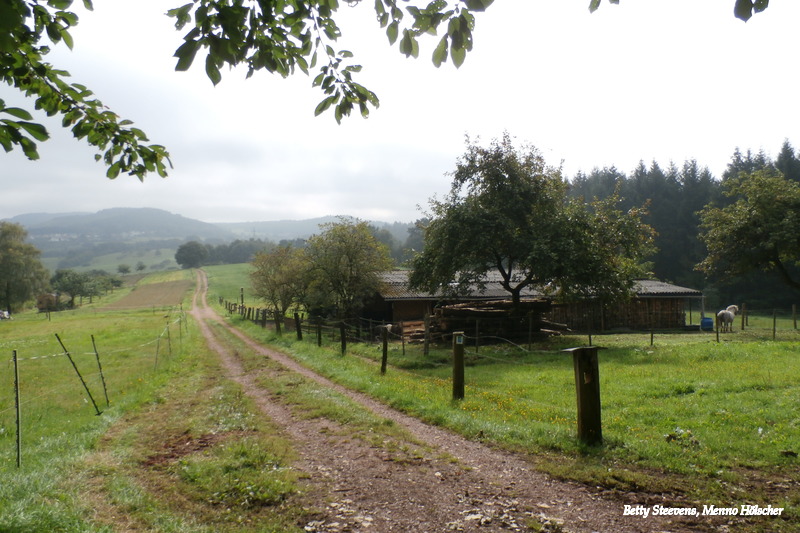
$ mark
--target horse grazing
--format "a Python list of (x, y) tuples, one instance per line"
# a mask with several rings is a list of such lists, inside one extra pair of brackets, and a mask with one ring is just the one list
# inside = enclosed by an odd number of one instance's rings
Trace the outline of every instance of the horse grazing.
[(721, 330), (724, 332), (732, 332), (732, 324), (733, 324), (735, 315), (738, 314), (739, 309), (737, 305), (732, 305), (723, 310), (722, 310), (717, 313), (718, 327), (721, 326)]

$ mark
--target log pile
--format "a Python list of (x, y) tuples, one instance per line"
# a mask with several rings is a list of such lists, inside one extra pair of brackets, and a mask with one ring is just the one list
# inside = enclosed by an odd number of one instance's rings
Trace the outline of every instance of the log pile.
[(435, 313), (431, 320), (431, 330), (441, 334), (449, 334), (455, 331), (464, 331), (474, 334), (476, 329), (481, 337), (499, 337), (507, 339), (526, 339), (529, 335), (542, 336), (557, 334), (568, 330), (567, 326), (542, 319), (542, 315), (552, 310), (550, 300), (536, 299), (538, 300), (525, 300), (514, 306), (512, 300), (500, 300), (482, 301), (447, 305), (436, 308)]

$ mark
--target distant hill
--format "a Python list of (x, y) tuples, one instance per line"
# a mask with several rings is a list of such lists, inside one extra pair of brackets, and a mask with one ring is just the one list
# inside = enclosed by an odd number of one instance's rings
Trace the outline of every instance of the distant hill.
[(238, 238), (245, 239), (253, 238), (272, 241), (277, 243), (283, 240), (305, 239), (312, 235), (320, 232), (319, 225), (338, 221), (338, 217), (332, 216), (322, 217), (300, 220), (261, 221), (226, 223), (218, 223), (217, 226), (236, 235)]
[[(97, 268), (112, 270), (123, 263), (133, 266), (141, 261), (153, 269), (173, 268), (177, 266), (174, 261), (174, 253), (181, 244), (193, 240), (214, 245), (229, 243), (238, 240), (256, 239), (278, 243), (283, 240), (305, 239), (320, 231), (320, 224), (338, 221), (340, 217), (330, 216), (299, 220), (266, 221), (227, 223), (208, 223), (153, 208), (111, 208), (92, 213), (33, 213), (16, 216), (7, 220), (22, 225), (28, 231), (28, 241), (42, 251), (42, 260), (51, 271), (60, 268), (88, 269)], [(406, 241), (409, 224), (400, 223), (370, 222), (376, 227), (388, 230), (401, 243)]]
[(159, 209), (147, 208), (111, 208), (94, 213), (44, 214), (21, 215), (10, 220), (23, 226), (27, 229), (30, 241), (42, 250), (78, 243), (128, 242), (173, 239), (191, 239), (222, 242), (235, 238), (233, 234), (215, 225), (188, 218)]
[[(227, 223), (216, 223), (219, 227), (234, 234), (241, 239), (256, 239), (267, 240), (277, 243), (284, 240), (306, 239), (312, 235), (320, 233), (320, 225), (333, 222), (338, 222), (343, 218), (351, 218), (346, 216), (326, 216), (308, 219), (296, 220), (262, 221)], [(404, 243), (408, 237), (409, 228), (413, 227), (413, 223), (397, 222), (391, 223), (379, 221), (368, 221), (369, 224), (379, 229), (388, 231), (398, 243)]]
[(188, 218), (159, 209), (145, 208), (112, 208), (93, 213), (43, 213), (25, 214), (14, 217), (8, 220), (23, 226), (28, 231), (28, 241), (42, 251), (42, 261), (51, 272), (59, 268), (116, 270), (118, 264), (127, 264), (132, 267), (141, 262), (149, 268), (157, 270), (178, 267), (173, 258), (178, 246), (190, 240), (196, 240), (210, 244), (226, 243), (237, 239), (234, 234), (216, 225)]

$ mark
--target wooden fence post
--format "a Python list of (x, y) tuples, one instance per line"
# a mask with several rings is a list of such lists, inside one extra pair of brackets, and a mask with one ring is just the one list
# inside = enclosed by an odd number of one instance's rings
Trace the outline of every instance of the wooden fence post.
[(602, 443), (601, 413), (598, 353), (598, 346), (589, 346), (565, 350), (572, 353), (573, 357), (578, 412), (577, 416), (578, 436), (581, 442), (588, 445), (597, 445)]
[(464, 331), (453, 332), (453, 400), (463, 400), (465, 395), (464, 342)]
[(529, 312), (528, 313), (528, 351), (532, 351), (533, 325), (533, 312), (531, 311)]
[(301, 319), (299, 313), (295, 312), (294, 314), (294, 318), (296, 330), (297, 339), (298, 341), (302, 341), (303, 339), (303, 335)]
[(343, 320), (340, 324), (341, 347), (341, 354), (342, 356), (346, 355), (347, 340), (346, 339), (346, 328), (345, 323)]
[(80, 380), (96, 411), (97, 416), (101, 414), (101, 413), (88, 387), (76, 365), (69, 352), (64, 345), (60, 338), (58, 334), (55, 335), (58, 341), (64, 351), (77, 374)]
[(382, 375), (386, 373), (388, 358), (388, 336), (390, 325), (381, 328), (382, 346), (382, 352), (381, 373)]
[(426, 312), (424, 316), (424, 330), (423, 353), (424, 357), (429, 355), (430, 335), (430, 315)]
[(317, 323), (317, 343), (318, 347), (322, 347), (322, 318), (318, 316)]
[(776, 339), (777, 319), (777, 313), (776, 309), (773, 309), (773, 341), (777, 340)]
[(19, 469), (22, 462), (21, 447), (22, 443), (21, 436), (21, 413), (20, 392), (20, 388), (18, 366), (18, 360), (17, 351), (13, 349), (14, 377), (15, 401), (16, 423), (16, 464)]
[(107, 388), (100, 360), (98, 351), (96, 345), (94, 336), (92, 333), (91, 337), (92, 343), (96, 358), (103, 388), (106, 401), (107, 407), (110, 406), (110, 403), (107, 391)]
[(743, 303), (742, 306), (741, 311), (742, 315), (741, 322), (742, 325), (741, 330), (744, 331), (745, 327), (745, 325), (749, 326), (749, 320), (747, 314), (747, 308), (746, 303)]
[(274, 312), (274, 319), (276, 331), (277, 335), (280, 336), (282, 335), (281, 326), (281, 313), (276, 309)]
[(167, 320), (166, 329), (167, 336), (168, 350), (168, 354), (170, 357), (172, 356), (171, 339), (170, 323)]

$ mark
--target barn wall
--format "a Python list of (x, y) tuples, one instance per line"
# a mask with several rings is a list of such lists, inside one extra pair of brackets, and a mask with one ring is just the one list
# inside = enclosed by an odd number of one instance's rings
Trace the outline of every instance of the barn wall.
[(430, 314), (432, 305), (430, 301), (424, 300), (402, 300), (392, 302), (392, 315), (390, 319), (394, 322), (407, 321), (422, 320), (426, 314)]
[(585, 331), (589, 330), (600, 331), (619, 329), (633, 329), (638, 330), (683, 328), (686, 324), (685, 314), (686, 298), (637, 298), (625, 303), (602, 308), (595, 302), (564, 304), (555, 304), (549, 318), (554, 322), (566, 324), (572, 330)]

